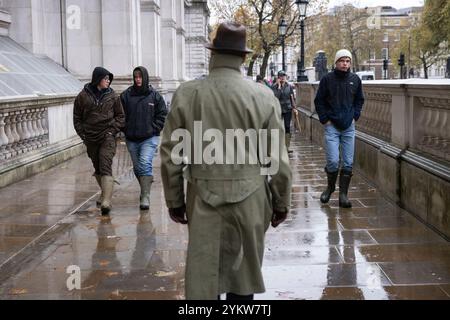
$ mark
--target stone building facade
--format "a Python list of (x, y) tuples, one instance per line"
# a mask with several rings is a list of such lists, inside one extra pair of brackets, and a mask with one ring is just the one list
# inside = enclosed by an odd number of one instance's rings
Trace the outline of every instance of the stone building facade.
[(0, 0), (0, 8), (12, 15), (9, 36), (32, 53), (47, 56), (84, 82), (89, 79), (94, 66), (104, 66), (116, 75), (116, 80), (112, 85), (121, 90), (130, 84), (133, 67), (142, 65), (147, 67), (151, 76), (151, 83), (166, 94), (169, 98), (181, 82), (194, 78), (207, 72), (208, 66), (207, 52), (203, 45), (208, 41), (209, 27), (209, 12), (206, 0), (24, 0), (20, 1), (8, 0)]

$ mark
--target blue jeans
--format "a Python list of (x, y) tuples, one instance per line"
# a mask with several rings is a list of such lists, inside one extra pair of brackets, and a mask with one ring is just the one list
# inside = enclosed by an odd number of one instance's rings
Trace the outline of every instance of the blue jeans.
[(326, 166), (327, 172), (333, 173), (339, 170), (340, 164), (339, 149), (341, 149), (342, 166), (342, 170), (351, 172), (353, 167), (354, 152), (355, 146), (355, 126), (354, 121), (349, 128), (345, 130), (340, 130), (336, 128), (333, 124), (328, 124), (324, 126), (325, 134), (325, 139), (326, 158), (327, 162)]
[(155, 136), (141, 142), (135, 142), (127, 140), (126, 142), (128, 150), (132, 159), (134, 172), (136, 176), (153, 176), (153, 158), (159, 143), (160, 138), (159, 136)]

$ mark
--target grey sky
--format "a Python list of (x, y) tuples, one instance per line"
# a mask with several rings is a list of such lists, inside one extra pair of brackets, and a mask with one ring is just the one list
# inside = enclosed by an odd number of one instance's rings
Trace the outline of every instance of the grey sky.
[(356, 6), (361, 7), (385, 6), (391, 6), (395, 8), (402, 8), (414, 6), (423, 6), (424, 2), (423, 0), (405, 0), (401, 1), (383, 0), (356, 0), (352, 1), (348, 0), (330, 0), (329, 8), (337, 5), (341, 5), (344, 3), (351, 3)]

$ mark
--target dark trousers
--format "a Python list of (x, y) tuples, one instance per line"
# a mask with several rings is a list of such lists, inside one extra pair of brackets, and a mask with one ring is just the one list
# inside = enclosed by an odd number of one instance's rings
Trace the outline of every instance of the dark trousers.
[(282, 117), (284, 121), (285, 131), (286, 134), (290, 134), (291, 132), (290, 127), (291, 129), (292, 112), (293, 111), (290, 111), (286, 113), (282, 113)]
[(112, 167), (113, 159), (115, 155), (116, 151), (116, 142), (115, 137), (111, 135), (107, 135), (105, 139), (102, 142), (98, 143), (85, 142), (87, 149), (87, 153), (93, 164), (95, 171), (95, 175), (106, 176), (112, 176)]

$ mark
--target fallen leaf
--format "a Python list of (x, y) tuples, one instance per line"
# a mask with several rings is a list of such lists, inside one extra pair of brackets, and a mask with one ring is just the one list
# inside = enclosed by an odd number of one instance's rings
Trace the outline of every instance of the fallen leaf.
[(39, 216), (42, 214), (40, 213), (32, 213), (29, 215), (34, 216)]
[(172, 276), (176, 274), (177, 273), (173, 271), (169, 272), (159, 271), (155, 274), (155, 276), (160, 277), (165, 277)]
[(28, 290), (26, 289), (21, 289), (15, 288), (11, 290), (10, 293), (10, 294), (15, 295), (20, 295), (28, 293)]

